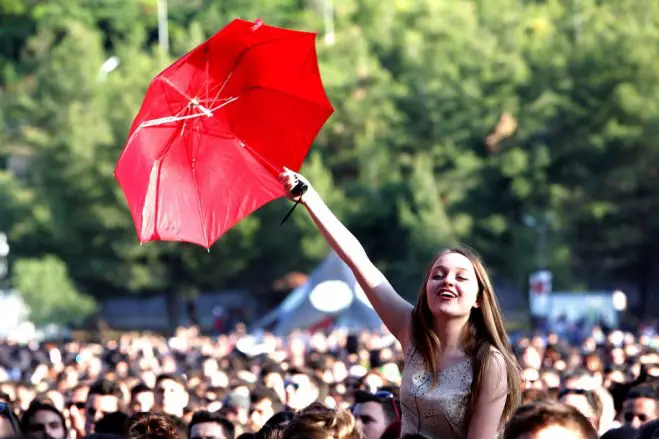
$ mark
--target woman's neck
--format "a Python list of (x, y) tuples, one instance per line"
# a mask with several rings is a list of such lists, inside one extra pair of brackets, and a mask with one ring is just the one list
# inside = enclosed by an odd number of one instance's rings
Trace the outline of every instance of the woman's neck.
[(434, 328), (438, 336), (440, 343), (440, 352), (454, 352), (463, 350), (460, 341), (461, 332), (468, 320), (468, 316), (467, 318), (442, 318), (440, 319), (436, 318), (434, 324)]

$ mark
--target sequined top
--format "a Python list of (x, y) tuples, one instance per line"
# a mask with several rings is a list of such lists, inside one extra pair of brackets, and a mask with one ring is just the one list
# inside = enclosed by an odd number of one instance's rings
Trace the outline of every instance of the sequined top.
[(468, 431), (468, 426), (465, 418), (470, 395), (473, 376), (472, 361), (468, 358), (437, 373), (436, 385), (432, 387), (432, 376), (425, 368), (423, 359), (411, 342), (406, 351), (405, 362), (400, 390), (400, 396), (402, 411), (402, 425), (401, 436), (405, 434), (419, 434), (428, 439), (466, 439)]

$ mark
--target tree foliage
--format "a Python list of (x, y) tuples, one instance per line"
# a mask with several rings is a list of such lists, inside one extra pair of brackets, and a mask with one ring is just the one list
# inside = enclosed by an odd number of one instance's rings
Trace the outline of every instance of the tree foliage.
[[(282, 228), (278, 224), (290, 205), (282, 200), (268, 205), (226, 234), (210, 252), (188, 245), (160, 243), (138, 246), (123, 196), (111, 174), (149, 80), (167, 64), (235, 18), (262, 19), (271, 24), (319, 32), (318, 49), (324, 84), (337, 111), (318, 137), (304, 171), (400, 289), (413, 295), (428, 258), (440, 247), (464, 240), (482, 253), (496, 275), (524, 287), (528, 273), (542, 264), (555, 271), (557, 288), (625, 281), (648, 295), (657, 283), (651, 269), (657, 264), (659, 223), (652, 214), (659, 205), (659, 82), (659, 3), (653, 0), (581, 1), (552, 0), (450, 1), (309, 0), (209, 1), (169, 0), (170, 53), (163, 57), (158, 48), (156, 0), (98, 2), (90, 0), (22, 1), (0, 0), (0, 108), (1, 124), (0, 163), (10, 166), (19, 157), (30, 163), (25, 174), (0, 173), (0, 227), (10, 235), (13, 260), (54, 255), (66, 265), (73, 286), (98, 299), (119, 294), (192, 294), (200, 290), (240, 286), (262, 295), (285, 272), (311, 269), (329, 250), (307, 217), (299, 213)], [(100, 68), (111, 55), (121, 59), (117, 70), (102, 75)], [(329, 5), (335, 34), (327, 33)]]
[(93, 299), (78, 292), (69, 277), (65, 263), (53, 255), (49, 255), (39, 259), (20, 259), (16, 262), (13, 279), (14, 285), (21, 294), (30, 312), (30, 318), (35, 324), (44, 325), (52, 323), (59, 324), (79, 323), (96, 310), (96, 305)]

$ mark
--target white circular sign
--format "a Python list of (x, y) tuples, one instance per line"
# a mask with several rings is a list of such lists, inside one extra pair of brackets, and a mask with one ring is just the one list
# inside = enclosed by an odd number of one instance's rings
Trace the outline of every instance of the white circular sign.
[(312, 305), (317, 309), (323, 312), (330, 313), (334, 313), (342, 310), (346, 308), (352, 303), (354, 296), (352, 291), (348, 284), (342, 281), (334, 280), (319, 283), (314, 287), (310, 294), (309, 299)]
[(0, 257), (4, 257), (8, 256), (10, 249), (7, 239), (7, 238), (6, 234), (2, 233), (0, 233)]

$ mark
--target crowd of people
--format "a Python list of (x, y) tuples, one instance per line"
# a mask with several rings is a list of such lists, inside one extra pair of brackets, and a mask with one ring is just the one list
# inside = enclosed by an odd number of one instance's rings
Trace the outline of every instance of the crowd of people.
[[(298, 438), (347, 438), (382, 439), (401, 437), (401, 407), (398, 392), (401, 383), (404, 354), (400, 345), (387, 331), (350, 334), (343, 331), (310, 334), (298, 331), (283, 339), (266, 333), (256, 341), (241, 328), (227, 336), (206, 337), (193, 328), (179, 330), (173, 338), (154, 335), (125, 334), (119, 339), (96, 343), (36, 343), (26, 346), (3, 344), (0, 348), (0, 432), (3, 437), (40, 434), (52, 439), (111, 439), (162, 438), (175, 439)], [(541, 438), (653, 438), (659, 425), (659, 354), (656, 349), (659, 337), (612, 331), (606, 334), (598, 328), (580, 346), (568, 345), (554, 334), (520, 338), (513, 346), (521, 367), (523, 383), (521, 406), (513, 411), (501, 434), (504, 439)], [(429, 436), (404, 434), (408, 438)]]

